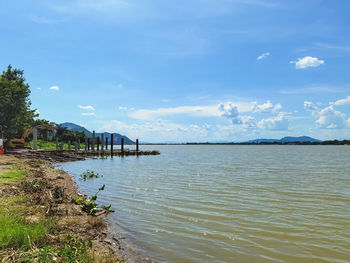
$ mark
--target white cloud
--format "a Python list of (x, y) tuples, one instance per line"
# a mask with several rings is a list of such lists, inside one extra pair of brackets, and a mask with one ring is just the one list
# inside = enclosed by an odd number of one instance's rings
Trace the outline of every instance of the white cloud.
[(343, 113), (334, 109), (333, 105), (330, 106), (325, 108), (318, 112), (319, 117), (316, 121), (316, 122), (321, 129), (341, 129), (346, 128), (349, 120), (347, 122), (346, 117), (347, 116)]
[(288, 130), (289, 124), (289, 122), (284, 113), (280, 113), (277, 117), (269, 118), (260, 120), (257, 125), (260, 129), (275, 130)]
[(223, 104), (219, 104), (218, 108), (221, 113), (221, 116), (228, 118), (229, 118), (233, 125), (234, 124), (242, 124), (242, 121), (239, 115), (237, 106), (236, 106), (232, 103), (225, 103), (227, 104), (221, 103)]
[(254, 105), (253, 111), (255, 112), (262, 113), (274, 113), (281, 109), (282, 107), (280, 103), (273, 105), (269, 100), (265, 103), (260, 105), (255, 102), (253, 103)]
[(292, 61), (289, 63), (294, 64), (295, 64), (296, 69), (304, 69), (310, 67), (317, 67), (323, 64), (324, 64), (324, 60), (319, 59), (315, 57), (307, 56), (303, 57), (305, 58), (298, 58), (298, 60), (296, 61)]
[(279, 92), (282, 94), (290, 95), (293, 94), (310, 94), (329, 93), (340, 93), (346, 91), (346, 88), (345, 87), (327, 86), (314, 85), (314, 86), (302, 88), (297, 88), (281, 90)]
[(330, 103), (337, 106), (343, 105), (350, 104), (350, 96), (346, 97), (348, 98), (338, 100), (333, 103)]
[(57, 86), (52, 86), (48, 89), (55, 91), (59, 91), (59, 87)]
[(95, 111), (95, 108), (93, 106), (89, 105), (86, 106), (78, 105), (78, 108), (85, 110)]
[(268, 57), (270, 54), (271, 53), (268, 52), (264, 53), (257, 57), (257, 60), (262, 60)]
[(36, 23), (41, 24), (52, 24), (65, 21), (66, 20), (60, 19), (62, 20), (55, 20), (50, 18), (39, 16), (31, 15), (27, 17), (29, 18), (28, 19)]
[(137, 110), (133, 112), (129, 113), (129, 116), (136, 119), (145, 120), (149, 120), (156, 119), (162, 116), (174, 115), (181, 114), (185, 114), (194, 116), (211, 117), (216, 116), (220, 116), (220, 112), (219, 111), (218, 106), (178, 106), (180, 107), (164, 108), (160, 108), (153, 110), (147, 110), (145, 109)]
[(131, 138), (135, 139), (138, 138), (142, 140), (150, 142), (173, 141), (181, 142), (192, 141), (206, 141), (208, 138), (210, 132), (205, 124), (203, 125), (193, 124), (185, 125), (173, 123), (166, 121), (161, 120), (149, 122), (145, 122), (138, 124), (134, 123), (130, 124), (116, 120), (112, 120), (107, 122), (103, 122), (99, 131), (118, 132), (118, 133), (127, 134)]
[(97, 114), (93, 113), (84, 113), (86, 112), (80, 114), (83, 116), (94, 116)]
[(314, 115), (319, 109), (317, 105), (316, 105), (312, 102), (308, 101), (304, 101), (304, 109), (305, 109), (313, 113)]
[(119, 106), (118, 109), (121, 110), (127, 110), (129, 108), (127, 107)]
[(236, 106), (236, 110), (241, 113), (253, 112), (266, 113), (274, 113), (283, 107), (279, 104), (273, 105), (269, 100), (265, 103), (260, 105), (255, 102), (227, 102), (221, 103), (217, 105), (199, 106), (183, 106), (164, 108), (160, 108), (152, 110), (143, 109), (134, 111), (129, 113), (129, 117), (136, 119), (143, 120), (153, 120), (163, 116), (175, 115), (179, 114), (183, 114), (200, 117), (218, 117), (223, 116), (228, 117), (227, 114), (233, 116), (235, 108)]

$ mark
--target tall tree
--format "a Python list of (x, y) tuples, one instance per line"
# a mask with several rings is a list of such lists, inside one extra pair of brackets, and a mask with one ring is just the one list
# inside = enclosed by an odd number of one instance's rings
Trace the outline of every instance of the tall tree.
[(22, 70), (16, 69), (9, 65), (6, 72), (5, 70), (0, 76), (0, 124), (3, 128), (6, 138), (10, 139), (16, 137), (20, 137), (26, 128), (30, 127), (33, 123), (33, 118), (36, 116), (35, 111), (30, 109), (31, 103), (29, 98), (30, 92), (29, 85), (25, 81)]

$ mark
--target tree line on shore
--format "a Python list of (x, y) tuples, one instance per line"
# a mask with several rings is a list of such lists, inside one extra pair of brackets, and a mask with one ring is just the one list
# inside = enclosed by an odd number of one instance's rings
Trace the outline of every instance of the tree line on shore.
[[(55, 141), (57, 137), (60, 142), (77, 141), (82, 142), (85, 140), (85, 136), (84, 132), (76, 131), (72, 131), (53, 122), (43, 119), (38, 119), (39, 115), (35, 109), (31, 109), (31, 102), (29, 98), (30, 92), (30, 87), (25, 78), (23, 70), (15, 69), (10, 64), (5, 72), (4, 70), (0, 76), (0, 127), (5, 139), (5, 145), (8, 145), (10, 139), (21, 138), (23, 133), (29, 128), (39, 126), (44, 124), (48, 124), (56, 128), (53, 130), (38, 130), (38, 138), (47, 141)], [(30, 139), (31, 135), (27, 138)]]

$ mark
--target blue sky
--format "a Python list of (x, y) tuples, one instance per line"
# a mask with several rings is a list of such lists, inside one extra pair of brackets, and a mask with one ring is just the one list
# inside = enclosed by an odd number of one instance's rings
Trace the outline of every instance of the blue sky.
[(345, 0), (324, 1), (316, 0), (301, 1), (247, 0), (127, 0), (113, 0), (21, 1), (1, 0), (0, 5), (0, 69), (5, 70), (8, 64), (24, 70), (32, 91), (31, 96), (32, 106), (40, 112), (40, 117), (59, 123), (68, 121), (82, 125), (91, 130), (117, 132), (148, 142), (227, 141), (241, 141), (257, 138), (280, 138), (284, 136), (308, 135), (321, 139), (342, 139), (350, 137), (350, 19), (350, 2)]

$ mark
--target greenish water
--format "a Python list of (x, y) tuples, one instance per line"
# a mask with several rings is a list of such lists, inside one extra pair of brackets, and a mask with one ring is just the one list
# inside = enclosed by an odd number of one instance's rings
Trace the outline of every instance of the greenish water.
[(117, 211), (110, 218), (115, 229), (125, 237), (126, 242), (140, 252), (162, 262), (272, 262), (321, 263), (325, 262), (340, 263), (350, 262), (350, 146), (142, 146), (142, 149), (153, 149), (162, 151), (160, 156), (150, 156), (98, 159), (67, 163), (60, 166), (76, 177), (87, 169), (92, 169), (102, 174), (104, 177), (85, 182), (77, 180), (78, 185), (83, 192), (91, 194), (102, 184), (106, 184), (106, 189), (98, 199), (101, 203), (110, 204)]

